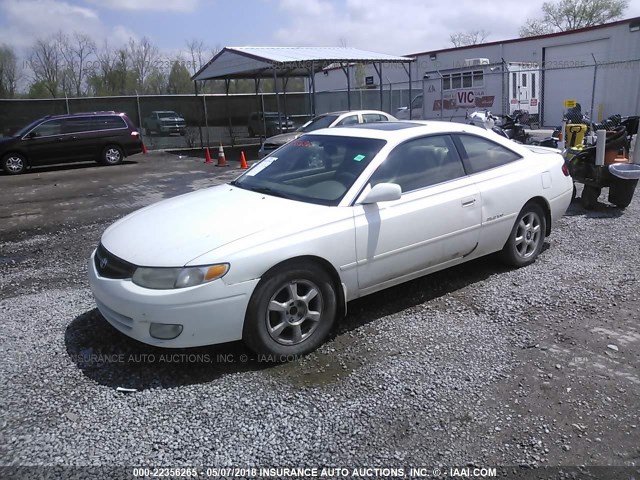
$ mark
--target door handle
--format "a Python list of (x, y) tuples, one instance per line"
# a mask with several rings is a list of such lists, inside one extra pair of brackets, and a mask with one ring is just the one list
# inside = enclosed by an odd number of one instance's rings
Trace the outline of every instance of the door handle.
[(473, 199), (469, 199), (465, 200), (462, 201), (462, 207), (466, 207), (471, 206), (475, 204), (476, 200), (474, 197)]

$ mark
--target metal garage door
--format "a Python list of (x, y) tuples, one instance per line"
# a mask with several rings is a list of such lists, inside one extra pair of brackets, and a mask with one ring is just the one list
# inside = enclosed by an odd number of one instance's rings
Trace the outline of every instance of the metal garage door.
[[(564, 108), (562, 103), (566, 99), (574, 99), (581, 104), (583, 112), (587, 112), (591, 115), (594, 79), (594, 61), (592, 54), (599, 63), (608, 59), (609, 39), (596, 40), (566, 45), (547, 47), (543, 50), (545, 68), (543, 92), (543, 125), (556, 125), (561, 123)], [(602, 85), (596, 84), (596, 98)]]

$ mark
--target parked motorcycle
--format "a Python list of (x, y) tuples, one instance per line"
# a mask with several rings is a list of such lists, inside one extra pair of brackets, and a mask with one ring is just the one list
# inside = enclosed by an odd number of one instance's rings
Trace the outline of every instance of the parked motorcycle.
[[(581, 144), (568, 147), (564, 154), (568, 169), (575, 182), (582, 183), (584, 186), (581, 197), (581, 201), (584, 208), (590, 210), (595, 208), (602, 188), (609, 187), (608, 201), (620, 208), (625, 208), (631, 203), (640, 175), (640, 165), (631, 164), (624, 154), (629, 152), (630, 142), (633, 135), (637, 134), (639, 117), (629, 117), (623, 121), (619, 118), (620, 124), (614, 130), (607, 130), (604, 165), (596, 165), (596, 146)], [(604, 129), (605, 124), (593, 124), (594, 131)]]
[(497, 134), (520, 143), (528, 143), (529, 138), (523, 126), (520, 122), (523, 112), (515, 112), (513, 116), (509, 115), (501, 116), (503, 120), (499, 123), (499, 117), (486, 110), (476, 110), (471, 113), (467, 112), (465, 117), (468, 123), (474, 125), (493, 131)]
[[(489, 130), (493, 130), (495, 126), (497, 118), (488, 110), (482, 109), (480, 110), (475, 110), (470, 113), (467, 110), (465, 117), (467, 123), (478, 126), (485, 129)], [(506, 136), (504, 133), (500, 133), (501, 135)]]
[(516, 111), (511, 115), (502, 115), (503, 121), (498, 127), (502, 129), (506, 137), (520, 143), (529, 143), (529, 136), (526, 132), (524, 126), (521, 122), (526, 112)]

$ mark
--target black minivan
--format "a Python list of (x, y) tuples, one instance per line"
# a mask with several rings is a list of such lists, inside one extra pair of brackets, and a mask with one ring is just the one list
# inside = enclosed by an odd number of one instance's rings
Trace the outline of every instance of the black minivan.
[(109, 111), (49, 116), (43, 117), (16, 132), (12, 137), (0, 138), (0, 165), (7, 174), (22, 174), (27, 167), (51, 164), (93, 160), (106, 165), (115, 165), (121, 163), (124, 157), (142, 152), (144, 148), (140, 134), (126, 114)]

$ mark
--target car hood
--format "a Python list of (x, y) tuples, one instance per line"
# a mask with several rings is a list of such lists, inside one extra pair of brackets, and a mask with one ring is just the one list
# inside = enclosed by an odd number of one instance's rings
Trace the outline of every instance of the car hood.
[(0, 144), (8, 143), (9, 142), (15, 139), (17, 137), (0, 137)]
[(283, 145), (290, 141), (295, 139), (302, 135), (302, 133), (296, 131), (294, 132), (284, 133), (267, 138), (264, 143), (266, 144), (270, 144)]
[(181, 117), (163, 117), (162, 119), (161, 117), (161, 121), (166, 122), (184, 122), (184, 119)]
[(109, 252), (131, 263), (140, 266), (174, 267), (183, 266), (206, 253), (238, 240), (261, 232), (272, 227), (284, 234), (282, 217), (273, 213), (287, 211), (287, 218), (317, 218), (319, 210), (327, 207), (279, 198), (246, 190), (228, 185), (220, 185), (163, 201), (137, 211), (116, 222), (104, 232), (101, 242)]

